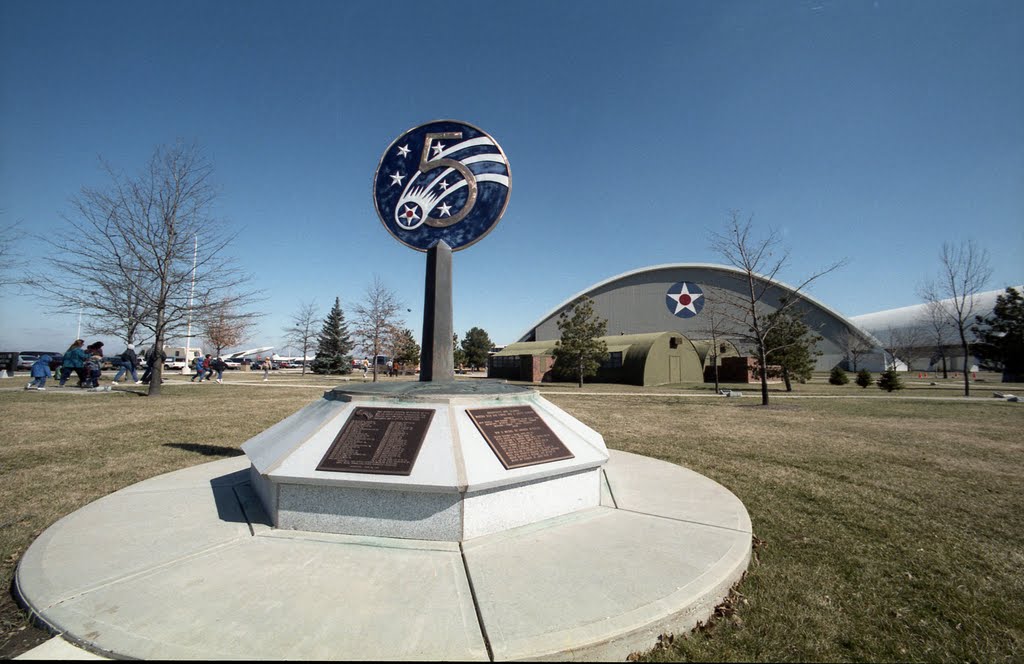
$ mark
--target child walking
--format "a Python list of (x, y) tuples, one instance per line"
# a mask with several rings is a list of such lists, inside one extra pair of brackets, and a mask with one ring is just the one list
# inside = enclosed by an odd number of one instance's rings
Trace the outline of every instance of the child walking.
[(31, 368), (31, 375), (33, 379), (25, 388), (28, 389), (45, 390), (46, 379), (52, 376), (52, 372), (50, 368), (51, 359), (50, 355), (43, 355), (34, 362)]

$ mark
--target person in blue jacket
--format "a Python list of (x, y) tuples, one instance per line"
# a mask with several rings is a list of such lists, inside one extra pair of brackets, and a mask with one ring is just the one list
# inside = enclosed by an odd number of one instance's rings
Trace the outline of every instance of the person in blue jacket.
[(82, 339), (78, 339), (70, 346), (64, 354), (63, 362), (58, 386), (63, 387), (73, 370), (79, 376), (79, 385), (85, 382), (86, 377), (84, 371), (85, 364), (87, 356), (83, 348), (85, 341)]
[(35, 361), (31, 368), (31, 375), (33, 379), (25, 388), (30, 389), (45, 390), (45, 385), (47, 378), (51, 377), (52, 373), (50, 368), (51, 356), (45, 353)]

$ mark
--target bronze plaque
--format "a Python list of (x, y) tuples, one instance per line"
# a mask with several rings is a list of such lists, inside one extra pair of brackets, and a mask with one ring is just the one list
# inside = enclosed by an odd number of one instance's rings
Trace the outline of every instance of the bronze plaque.
[(327, 471), (403, 475), (410, 475), (434, 413), (432, 409), (356, 407), (345, 423), (315, 470)]
[(507, 470), (567, 459), (574, 458), (572, 454), (529, 405), (469, 410), (466, 411), (498, 458)]

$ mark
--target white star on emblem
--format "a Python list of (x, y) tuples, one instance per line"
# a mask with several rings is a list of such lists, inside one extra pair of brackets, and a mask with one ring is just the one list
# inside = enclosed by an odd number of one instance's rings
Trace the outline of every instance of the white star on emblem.
[(676, 314), (685, 309), (690, 311), (694, 314), (697, 314), (696, 302), (698, 298), (704, 297), (702, 293), (691, 294), (688, 290), (687, 284), (684, 282), (679, 293), (669, 293), (669, 296), (676, 301), (676, 306), (673, 313)]
[(406, 204), (401, 214), (407, 221), (407, 223), (416, 221), (420, 218), (416, 213), (417, 206), (413, 204)]
[(443, 202), (439, 208), (441, 216), (450, 216), (450, 211), (451, 207)]
[(409, 156), (408, 155), (410, 151), (407, 145), (404, 145), (399, 148), (398, 149), (399, 155), (404, 158), (404, 157)]
[(402, 181), (406, 176), (402, 175), (399, 173), (395, 173), (390, 176), (393, 181), (392, 185), (396, 185), (402, 186)]
[(444, 145), (440, 143), (438, 143), (434, 145), (433, 144), (432, 148), (435, 152), (434, 157), (435, 157), (439, 156), (444, 149)]
[(442, 180), (439, 184), (438, 186), (445, 192), (450, 185), (447, 182), (446, 180)]

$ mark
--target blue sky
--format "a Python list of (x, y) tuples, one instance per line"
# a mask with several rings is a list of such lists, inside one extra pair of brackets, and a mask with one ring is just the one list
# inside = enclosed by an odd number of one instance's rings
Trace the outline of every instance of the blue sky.
[[(455, 330), (483, 327), (498, 344), (511, 342), (560, 301), (602, 279), (639, 267), (672, 262), (722, 262), (709, 248), (708, 231), (721, 229), (731, 208), (753, 215), (758, 228), (778, 228), (792, 253), (791, 268), (780, 276), (791, 283), (841, 257), (850, 262), (814, 285), (811, 294), (847, 316), (917, 303), (916, 285), (934, 272), (942, 242), (973, 238), (991, 253), (993, 289), (1024, 282), (1024, 5), (1009, 1), (756, 1), (419, 3), (415, 2), (61, 2), (5, 0), (0, 15), (0, 224), (18, 222), (29, 232), (59, 232), (69, 199), (83, 186), (103, 186), (98, 156), (131, 173), (138, 170), (157, 145), (195, 140), (214, 164), (221, 191), (216, 212), (242, 234), (233, 252), (268, 298), (254, 307), (265, 313), (251, 345), (280, 345), (283, 328), (301, 301), (315, 300), (325, 314), (336, 296), (349, 308), (377, 274), (406, 302), (408, 326), (420, 334), (425, 256), (396, 242), (377, 219), (371, 196), (372, 176), (383, 151), (406, 128), (448, 117), (480, 126), (501, 144), (512, 167), (512, 194), (505, 217), (484, 240), (454, 256)], [(66, 347), (76, 333), (77, 317), (57, 315), (29, 296), (0, 292), (0, 347)]]

